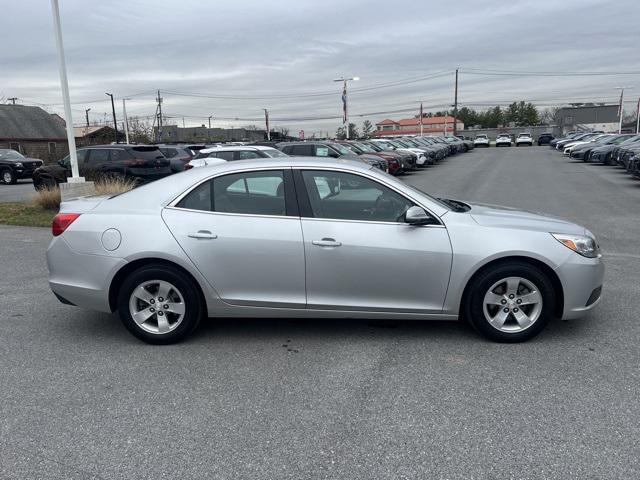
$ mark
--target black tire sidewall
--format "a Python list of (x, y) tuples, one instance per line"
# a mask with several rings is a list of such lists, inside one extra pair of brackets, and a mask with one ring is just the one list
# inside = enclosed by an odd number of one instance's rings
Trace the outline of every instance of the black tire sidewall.
[[(123, 324), (134, 336), (147, 343), (154, 344), (169, 344), (178, 342), (189, 336), (197, 326), (202, 316), (204, 309), (197, 287), (192, 279), (178, 269), (163, 265), (144, 266), (131, 273), (123, 282), (119, 290), (117, 304), (120, 317)], [(185, 304), (185, 315), (180, 325), (174, 330), (165, 334), (152, 334), (141, 329), (132, 318), (129, 309), (129, 301), (132, 291), (142, 283), (150, 280), (164, 280), (174, 285), (182, 294)]]
[[(0, 171), (0, 179), (2, 183), (7, 184), (14, 184), (17, 182), (17, 178), (13, 171), (9, 168), (5, 168)], [(11, 176), (11, 180), (7, 183), (4, 179), (4, 175), (8, 172)]]
[[(514, 261), (504, 263), (496, 267), (481, 272), (473, 281), (465, 300), (464, 311), (465, 317), (480, 334), (493, 341), (505, 343), (513, 343), (526, 341), (538, 335), (545, 327), (554, 315), (556, 297), (553, 285), (547, 276), (538, 268), (527, 263)], [(532, 326), (521, 332), (511, 333), (499, 331), (489, 324), (483, 313), (484, 296), (491, 286), (500, 280), (512, 276), (517, 276), (531, 281), (539, 290), (543, 300), (542, 311), (538, 319)]]

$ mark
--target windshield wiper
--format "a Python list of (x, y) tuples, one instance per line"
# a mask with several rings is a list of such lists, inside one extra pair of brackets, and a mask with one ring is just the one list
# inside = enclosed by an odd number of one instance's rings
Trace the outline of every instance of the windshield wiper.
[(454, 211), (459, 212), (465, 212), (470, 210), (471, 208), (466, 204), (465, 203), (454, 200), (442, 198), (438, 198), (438, 201), (439, 200), (451, 207)]

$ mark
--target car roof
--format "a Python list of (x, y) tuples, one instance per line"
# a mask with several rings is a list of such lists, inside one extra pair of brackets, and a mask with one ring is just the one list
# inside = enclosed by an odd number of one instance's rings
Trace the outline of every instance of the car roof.
[(239, 145), (227, 146), (221, 145), (219, 146), (211, 147), (200, 150), (199, 154), (200, 153), (205, 153), (225, 151), (248, 151), (246, 150), (260, 151), (277, 150), (273, 147), (267, 146), (253, 145), (249, 145), (237, 146)]

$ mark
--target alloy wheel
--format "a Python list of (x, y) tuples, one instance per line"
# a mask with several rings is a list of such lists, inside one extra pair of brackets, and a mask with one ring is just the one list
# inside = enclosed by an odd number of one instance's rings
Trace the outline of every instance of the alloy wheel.
[(3, 179), (4, 183), (8, 184), (12, 182), (12, 177), (13, 179), (11, 172), (7, 170), (3, 172)]
[(185, 303), (182, 293), (172, 284), (163, 280), (150, 280), (142, 283), (136, 287), (130, 295), (129, 304), (129, 309), (132, 319), (142, 330), (154, 334), (165, 334), (174, 330), (183, 321), (185, 314)]
[(483, 311), (486, 319), (491, 326), (502, 332), (515, 333), (521, 332), (532, 326), (538, 319), (542, 311), (543, 300), (539, 289), (530, 281), (521, 277), (507, 277), (493, 284), (488, 290), (484, 297), (483, 306)]

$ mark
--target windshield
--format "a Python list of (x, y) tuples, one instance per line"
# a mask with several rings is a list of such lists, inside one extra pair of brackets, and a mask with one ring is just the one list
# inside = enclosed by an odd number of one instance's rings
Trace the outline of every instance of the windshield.
[(369, 153), (376, 152), (374, 149), (367, 145), (362, 143), (355, 143), (354, 145), (361, 150)]
[(595, 143), (602, 144), (608, 143), (613, 137), (610, 135), (602, 135), (594, 140)]
[[(448, 210), (453, 210), (452, 206), (433, 196), (424, 191), (419, 188), (409, 184), (405, 182), (402, 182), (406, 190), (412, 191), (417, 194), (425, 196), (435, 203)], [(397, 178), (391, 177), (397, 180)]]
[(23, 155), (16, 151), (11, 149), (3, 149), (1, 150), (0, 151), (0, 160), (17, 160), (26, 158)]
[(335, 143), (330, 145), (341, 154), (343, 155), (352, 154), (354, 153), (351, 150), (340, 144)]
[(276, 149), (266, 149), (261, 151), (263, 152), (263, 153), (272, 158), (281, 157), (288, 157), (288, 155), (281, 151)]

